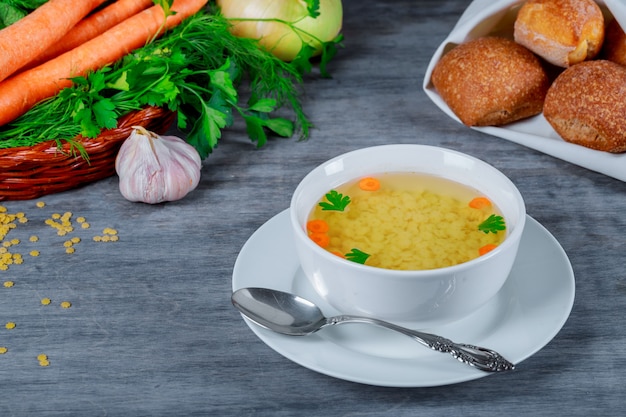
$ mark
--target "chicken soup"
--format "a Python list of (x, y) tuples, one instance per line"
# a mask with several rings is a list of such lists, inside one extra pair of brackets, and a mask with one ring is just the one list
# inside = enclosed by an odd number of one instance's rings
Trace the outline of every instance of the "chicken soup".
[(326, 193), (315, 206), (308, 219), (307, 230), (310, 238), (329, 252), (352, 261), (375, 267), (397, 270), (423, 270), (447, 267), (466, 262), (485, 254), (496, 247), (504, 240), (506, 233), (505, 222), (498, 209), (489, 198), (462, 184), (442, 178), (423, 174), (402, 172), (398, 173), (386, 173), (359, 179), (344, 184)]

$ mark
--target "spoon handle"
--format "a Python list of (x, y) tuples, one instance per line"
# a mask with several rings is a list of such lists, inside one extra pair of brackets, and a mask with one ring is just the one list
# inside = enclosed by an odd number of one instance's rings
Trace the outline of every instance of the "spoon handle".
[(486, 372), (498, 372), (514, 369), (514, 364), (505, 359), (503, 356), (493, 350), (473, 345), (456, 343), (444, 337), (428, 333), (421, 332), (405, 328), (391, 323), (376, 319), (364, 317), (345, 315), (340, 315), (328, 319), (326, 324), (333, 325), (352, 322), (368, 323), (376, 325), (396, 331), (412, 338), (423, 345), (437, 351), (450, 354), (455, 358), (464, 363)]

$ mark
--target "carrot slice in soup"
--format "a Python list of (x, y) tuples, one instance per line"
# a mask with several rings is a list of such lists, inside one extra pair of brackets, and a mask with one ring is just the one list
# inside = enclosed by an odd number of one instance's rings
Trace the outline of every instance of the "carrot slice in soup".
[(469, 202), (469, 206), (473, 208), (480, 209), (490, 207), (492, 204), (490, 200), (488, 198), (484, 197), (476, 197)]
[(365, 191), (377, 191), (380, 187), (380, 181), (375, 178), (371, 177), (367, 177), (362, 179), (359, 181), (359, 188), (360, 188)]
[(479, 249), (479, 255), (481, 256), (486, 254), (491, 251), (497, 247), (497, 245), (493, 244), (488, 244), (486, 245), (485, 245), (480, 248)]
[(316, 219), (309, 221), (307, 224), (307, 230), (312, 233), (324, 233), (328, 232), (329, 228), (327, 222), (321, 219)]
[(321, 247), (324, 248), (328, 247), (330, 243), (330, 239), (328, 235), (324, 233), (313, 233), (309, 236), (313, 241)]

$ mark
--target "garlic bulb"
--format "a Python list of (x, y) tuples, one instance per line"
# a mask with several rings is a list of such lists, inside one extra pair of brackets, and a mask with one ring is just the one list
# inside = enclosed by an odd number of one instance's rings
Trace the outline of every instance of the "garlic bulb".
[(123, 143), (118, 153), (115, 164), (115, 168), (119, 178), (119, 186), (121, 194), (130, 201), (138, 201), (151, 204), (179, 200), (196, 188), (199, 182), (201, 169), (201, 159), (196, 149), (178, 137), (172, 136), (161, 136), (135, 125), (133, 132)]

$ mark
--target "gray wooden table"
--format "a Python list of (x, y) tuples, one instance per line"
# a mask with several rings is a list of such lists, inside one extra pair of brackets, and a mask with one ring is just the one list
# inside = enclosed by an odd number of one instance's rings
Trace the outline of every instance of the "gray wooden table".
[[(622, 321), (626, 314), (625, 232), (626, 184), (498, 138), (471, 131), (448, 118), (428, 100), (420, 88), (428, 60), (467, 5), (469, 1), (345, 1), (345, 47), (330, 66), (334, 79), (307, 79), (304, 107), (316, 126), (308, 141), (277, 139), (257, 151), (239, 127), (226, 132), (221, 144), (205, 163), (199, 188), (180, 202), (152, 206), (127, 202), (119, 195), (116, 176), (73, 191), (44, 197), (45, 207), (37, 208), (34, 201), (3, 202), (10, 213), (24, 212), (29, 220), (10, 232), (22, 242), (9, 250), (22, 253), (24, 262), (0, 273), (0, 281), (14, 281), (13, 287), (0, 286), (0, 345), (10, 349), (0, 356), (0, 416), (14, 416), (379, 416), (487, 416), (622, 415), (626, 402), (626, 327)], [(272, 350), (252, 333), (230, 303), (233, 266), (243, 244), (257, 228), (288, 206), (291, 193), (302, 177), (316, 165), (338, 154), (358, 148), (389, 143), (413, 143), (445, 146), (476, 156), (499, 168), (514, 181), (526, 199), (528, 214), (544, 225), (559, 241), (570, 258), (576, 277), (576, 298), (571, 315), (559, 334), (544, 348), (520, 364), (516, 371), (449, 386), (422, 388), (386, 388), (340, 380), (303, 368)], [(43, 222), (53, 213), (85, 217), (91, 228), (78, 228), (70, 235), (82, 237), (73, 254), (65, 254), (64, 238)], [(118, 230), (119, 241), (106, 243), (91, 240), (108, 227)], [(46, 353), (50, 366), (40, 366), (37, 355)], [(61, 308), (62, 300), (72, 302), (71, 308)], [(33, 248), (41, 252), (37, 258), (28, 254)], [(9, 321), (17, 325), (12, 331), (4, 327)], [(50, 305), (41, 305), (42, 298), (50, 298)], [(39, 242), (28, 241), (35, 234)]]

